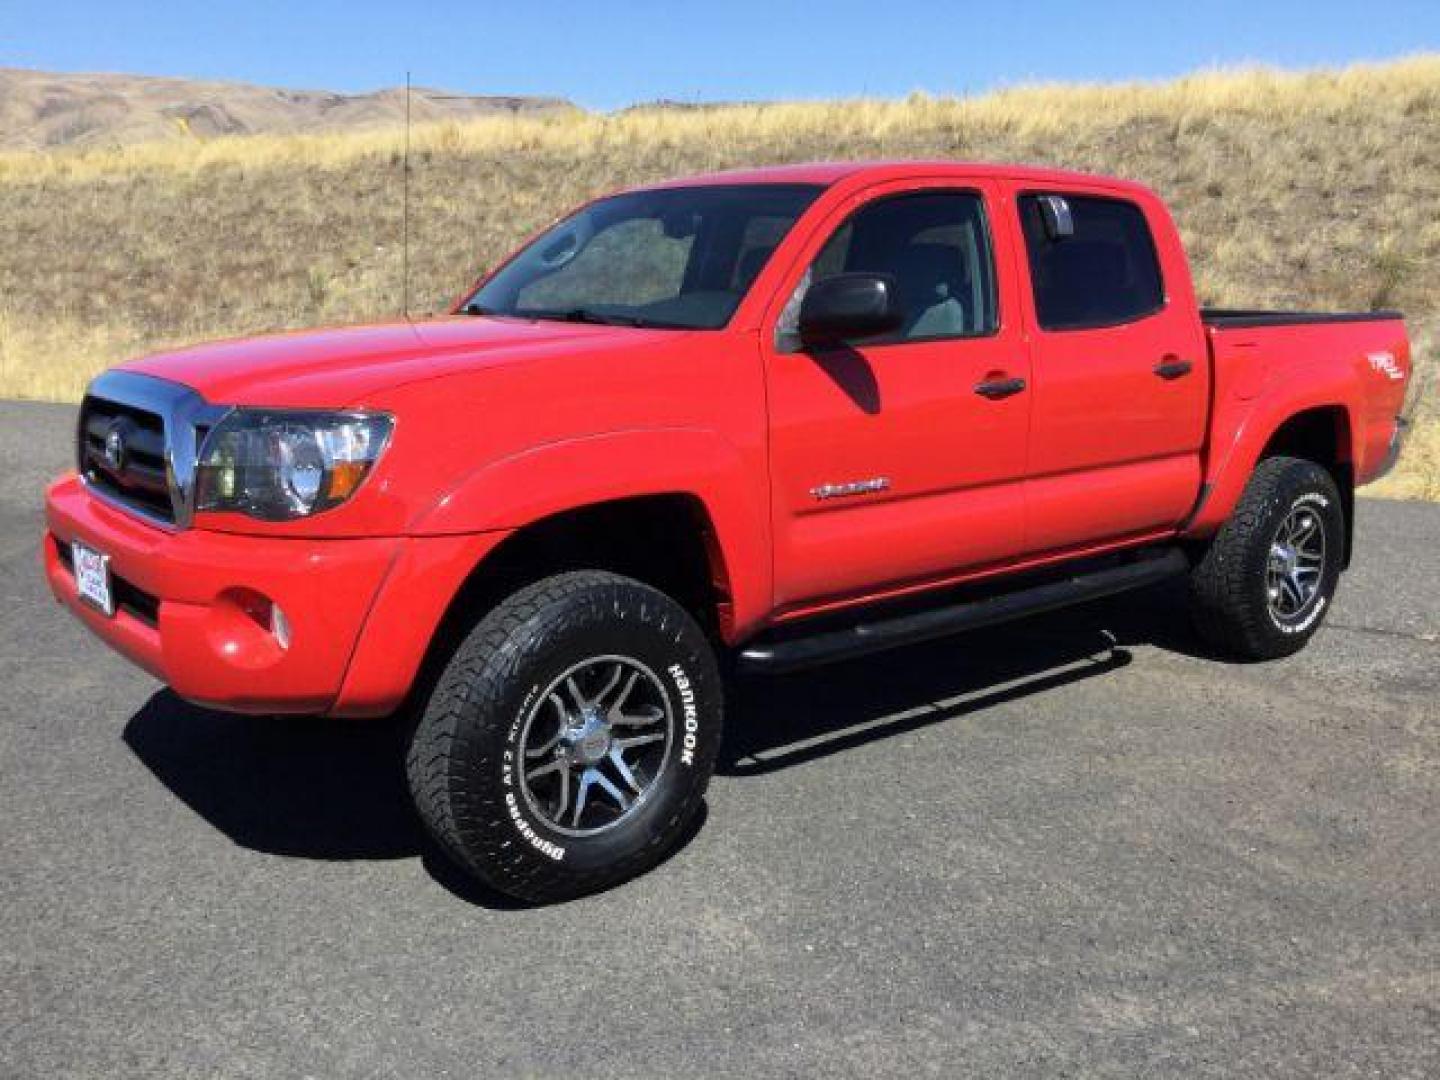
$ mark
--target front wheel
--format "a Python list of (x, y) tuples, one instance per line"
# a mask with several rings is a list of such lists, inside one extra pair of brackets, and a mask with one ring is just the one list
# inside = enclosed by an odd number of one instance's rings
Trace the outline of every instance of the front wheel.
[(692, 617), (669, 597), (639, 582), (599, 571), (560, 574), (519, 590), (480, 620), (446, 667), (412, 737), (406, 765), (413, 797), (427, 828), (462, 867), (500, 892), (531, 902), (551, 902), (598, 890), (645, 870), (671, 850), (698, 809), (721, 744), (722, 685), (709, 642)]
[(1228, 654), (1255, 660), (1278, 658), (1298, 652), (1317, 631), (1331, 603), (1343, 564), (1344, 512), (1339, 491), (1329, 471), (1310, 461), (1288, 457), (1273, 457), (1259, 463), (1231, 517), (1221, 529), (1193, 571), (1191, 579), (1192, 610), (1197, 629), (1211, 645)]

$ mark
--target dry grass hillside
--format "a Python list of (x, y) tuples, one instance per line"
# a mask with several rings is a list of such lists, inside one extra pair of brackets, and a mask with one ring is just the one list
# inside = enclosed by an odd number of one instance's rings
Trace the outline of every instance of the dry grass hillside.
[[(611, 116), (500, 117), (417, 126), (412, 181), (412, 292), (417, 310), (441, 307), (475, 272), (564, 208), (600, 191), (671, 175), (747, 164), (842, 158), (948, 157), (1045, 163), (1134, 177), (1157, 188), (1174, 206), (1194, 262), (1203, 300), (1213, 304), (1362, 308), (1396, 305), (1409, 313), (1423, 368), (1433, 371), (1440, 304), (1440, 56), (1307, 74), (1256, 70), (1209, 73), (1161, 84), (1028, 87), (974, 98), (761, 105), (679, 111), (645, 108)], [(338, 134), (156, 141), (120, 149), (0, 153), (0, 394), (71, 400), (94, 371), (129, 353), (195, 338), (393, 315), (400, 295), (401, 131), (393, 129)], [(1381, 490), (1440, 499), (1440, 413), (1433, 398), (1401, 472)]]

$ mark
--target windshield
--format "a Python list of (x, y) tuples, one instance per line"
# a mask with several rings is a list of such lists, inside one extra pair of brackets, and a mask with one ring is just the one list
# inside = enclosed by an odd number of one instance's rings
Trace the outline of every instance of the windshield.
[(462, 310), (474, 314), (694, 329), (716, 329), (724, 326), (780, 241), (822, 189), (816, 185), (746, 185), (682, 187), (634, 192), (603, 199), (575, 213), (526, 247), (466, 301)]

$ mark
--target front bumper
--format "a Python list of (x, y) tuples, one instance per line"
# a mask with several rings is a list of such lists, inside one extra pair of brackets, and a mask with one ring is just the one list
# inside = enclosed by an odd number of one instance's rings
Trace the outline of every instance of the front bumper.
[[(234, 712), (380, 715), (397, 705), (408, 689), (435, 628), (464, 577), (502, 535), (414, 539), (396, 537), (326, 540), (242, 536), (197, 530), (165, 531), (92, 497), (73, 474), (56, 481), (46, 494), (47, 532), (43, 546), (46, 577), (56, 598), (101, 639), (189, 700)], [(76, 538), (109, 556), (118, 609), (108, 617), (79, 599), (66, 553)], [(254, 613), (257, 596), (281, 607), (291, 625), (291, 644), (284, 648)]]

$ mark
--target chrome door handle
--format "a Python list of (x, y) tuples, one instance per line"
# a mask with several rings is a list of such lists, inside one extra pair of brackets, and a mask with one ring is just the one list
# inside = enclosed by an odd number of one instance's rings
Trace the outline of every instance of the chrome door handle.
[(1026, 381), (1022, 378), (1013, 378), (989, 379), (976, 384), (973, 392), (990, 400), (1000, 400), (1021, 392), (1026, 388)]
[(1193, 370), (1192, 362), (1171, 357), (1164, 360), (1155, 366), (1153, 370), (1155, 375), (1166, 380), (1174, 380), (1189, 374)]

